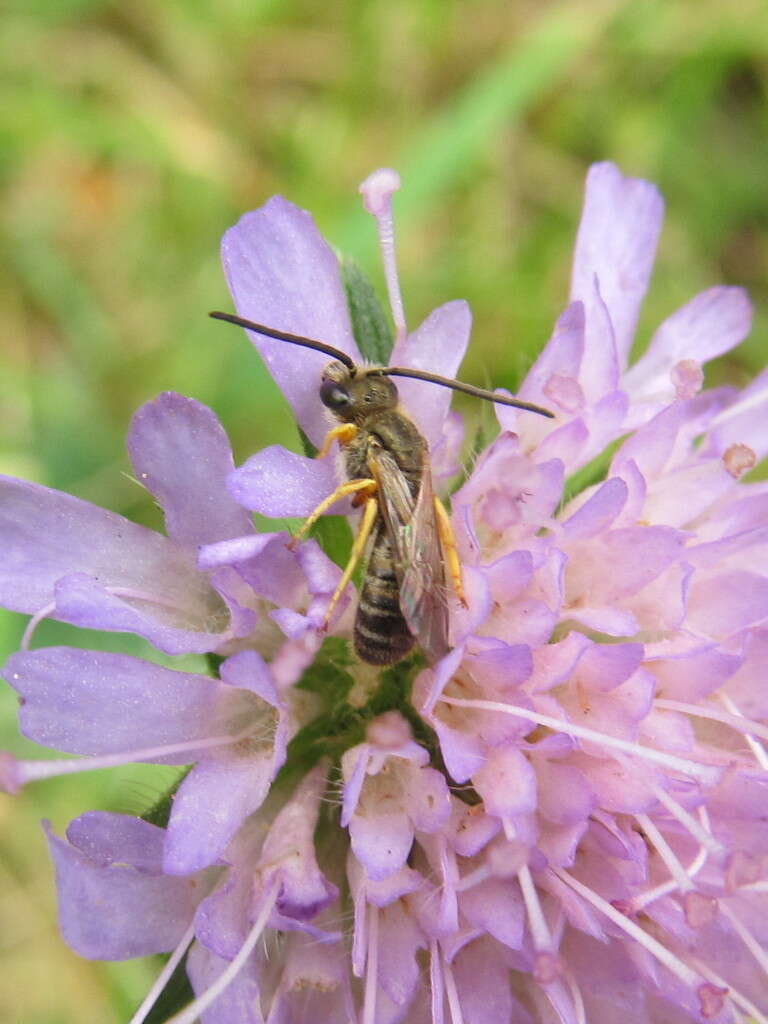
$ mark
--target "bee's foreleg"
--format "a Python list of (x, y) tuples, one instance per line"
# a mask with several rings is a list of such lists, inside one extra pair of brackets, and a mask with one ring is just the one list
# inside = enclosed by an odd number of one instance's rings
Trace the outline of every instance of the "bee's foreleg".
[(439, 498), (435, 495), (434, 502), (438, 532), (441, 543), (443, 554), (453, 588), (459, 601), (464, 607), (468, 606), (464, 588), (462, 571), (455, 537), (449, 515)]
[(318, 518), (322, 515), (334, 504), (339, 500), (351, 494), (368, 491), (374, 493), (377, 487), (376, 480), (367, 478), (348, 481), (337, 487), (335, 491), (321, 502), (304, 522), (299, 530), (292, 538), (288, 545), (291, 550), (306, 535)]
[(326, 629), (337, 603), (349, 582), (356, 567), (365, 550), (366, 545), (378, 515), (378, 501), (370, 491), (366, 498), (360, 525), (352, 547), (350, 557), (327, 608), (321, 628)]
[(327, 434), (320, 449), (317, 453), (316, 458), (322, 458), (328, 455), (334, 441), (338, 441), (339, 445), (344, 445), (354, 438), (358, 434), (358, 429), (354, 424), (348, 423), (344, 423), (332, 428)]

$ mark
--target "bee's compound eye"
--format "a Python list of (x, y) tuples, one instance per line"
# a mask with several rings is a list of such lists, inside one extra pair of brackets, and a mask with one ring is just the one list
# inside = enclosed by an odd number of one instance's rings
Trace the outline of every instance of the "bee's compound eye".
[(322, 381), (320, 388), (320, 399), (325, 406), (332, 410), (339, 410), (349, 405), (351, 400), (347, 391), (334, 381), (326, 379)]

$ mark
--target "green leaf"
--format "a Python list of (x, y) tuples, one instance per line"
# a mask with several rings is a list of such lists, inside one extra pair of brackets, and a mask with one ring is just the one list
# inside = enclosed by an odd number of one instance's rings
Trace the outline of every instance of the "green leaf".
[(191, 766), (184, 768), (174, 782), (141, 816), (143, 820), (162, 828), (167, 826), (172, 806), (173, 799), (181, 784), (191, 769)]
[(343, 257), (341, 261), (341, 269), (351, 317), (353, 333), (362, 354), (367, 360), (380, 365), (387, 365), (392, 349), (394, 340), (392, 331), (381, 303), (370, 281), (360, 267), (349, 258)]

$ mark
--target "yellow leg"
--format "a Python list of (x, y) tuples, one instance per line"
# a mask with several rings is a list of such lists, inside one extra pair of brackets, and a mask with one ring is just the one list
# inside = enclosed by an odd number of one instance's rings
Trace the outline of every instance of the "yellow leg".
[(459, 560), (456, 542), (450, 519), (446, 510), (439, 498), (435, 496), (434, 501), (438, 531), (445, 560), (454, 590), (459, 600), (464, 607), (468, 606), (464, 589), (461, 565)]
[(321, 629), (326, 629), (337, 603), (349, 582), (357, 564), (362, 556), (367, 542), (378, 514), (378, 500), (370, 495), (366, 500), (359, 529), (353, 545), (349, 560), (326, 611)]
[(368, 491), (372, 494), (376, 492), (377, 486), (375, 479), (366, 478), (348, 481), (342, 484), (330, 495), (317, 506), (288, 544), (291, 550), (309, 530), (319, 517), (327, 511), (338, 500), (351, 494)]
[(353, 424), (345, 423), (332, 428), (327, 434), (320, 449), (315, 458), (322, 458), (328, 455), (334, 441), (337, 440), (340, 446), (346, 444), (355, 437), (358, 432), (358, 428)]

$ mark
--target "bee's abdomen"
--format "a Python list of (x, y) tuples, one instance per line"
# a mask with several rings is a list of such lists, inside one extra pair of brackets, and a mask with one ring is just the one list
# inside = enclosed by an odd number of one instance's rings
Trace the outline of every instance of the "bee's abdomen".
[(370, 664), (387, 665), (397, 662), (413, 647), (415, 640), (409, 629), (400, 609), (398, 588), (389, 541), (382, 529), (373, 543), (360, 595), (354, 628), (354, 646), (360, 658)]

